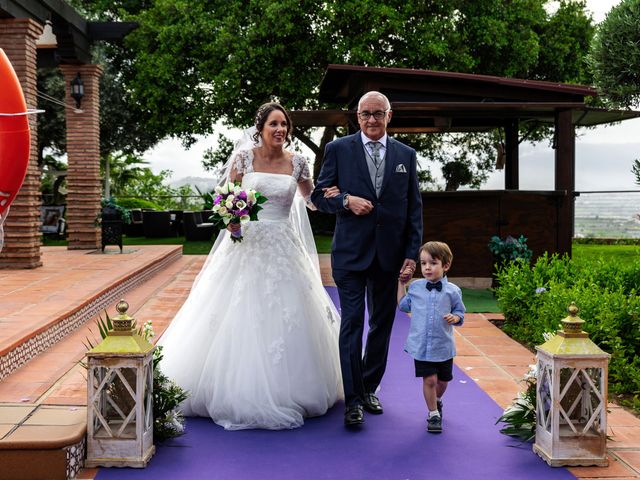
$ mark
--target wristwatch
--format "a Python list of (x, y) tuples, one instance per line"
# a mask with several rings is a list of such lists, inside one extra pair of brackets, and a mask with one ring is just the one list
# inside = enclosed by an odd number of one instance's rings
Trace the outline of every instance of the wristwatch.
[(350, 208), (349, 207), (349, 195), (348, 193), (343, 196), (343, 207), (346, 209)]

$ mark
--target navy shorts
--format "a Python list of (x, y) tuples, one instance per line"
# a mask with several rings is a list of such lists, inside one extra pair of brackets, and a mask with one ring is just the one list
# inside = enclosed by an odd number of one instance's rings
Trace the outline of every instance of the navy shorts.
[(450, 382), (453, 378), (452, 372), (453, 366), (453, 358), (448, 360), (439, 362), (423, 361), (415, 359), (414, 358), (416, 377), (428, 377), (436, 374), (438, 379), (443, 382)]

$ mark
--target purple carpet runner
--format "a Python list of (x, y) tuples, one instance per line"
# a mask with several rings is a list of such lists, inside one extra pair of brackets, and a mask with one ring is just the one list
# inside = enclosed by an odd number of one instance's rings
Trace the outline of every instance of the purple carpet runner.
[[(100, 469), (97, 480), (151, 479), (155, 480), (198, 479), (269, 479), (290, 480), (313, 479), (367, 480), (390, 479), (406, 480), (465, 479), (574, 479), (566, 469), (549, 467), (531, 451), (531, 444), (522, 444), (501, 434), (495, 422), (502, 412), (501, 408), (462, 371), (455, 367), (454, 377), (444, 398), (443, 421), (444, 432), (438, 435), (426, 433), (426, 412), (421, 390), (421, 379), (414, 377), (412, 360), (402, 349), (410, 320), (405, 314), (398, 312), (395, 322), (387, 370), (379, 396), (386, 412), (382, 415), (366, 415), (365, 425), (358, 431), (348, 431), (343, 426), (343, 403), (336, 405), (324, 417), (309, 419), (300, 429), (283, 431), (225, 431), (210, 420), (202, 418), (187, 418), (187, 434), (176, 439), (157, 445), (157, 452), (146, 469)], [(329, 295), (338, 303), (336, 289), (328, 286)]]

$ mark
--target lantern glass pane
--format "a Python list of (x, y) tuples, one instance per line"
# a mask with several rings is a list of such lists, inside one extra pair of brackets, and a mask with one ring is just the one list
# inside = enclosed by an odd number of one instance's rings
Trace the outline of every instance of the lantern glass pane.
[(546, 431), (551, 432), (551, 421), (550, 416), (552, 403), (551, 399), (552, 385), (552, 375), (551, 366), (543, 363), (538, 365), (538, 374), (536, 398), (537, 398), (537, 407), (538, 414), (537, 416), (538, 424), (546, 430)]
[(94, 371), (94, 388), (99, 389), (94, 397), (94, 427), (95, 437), (114, 438), (136, 438), (136, 385), (137, 369), (132, 367), (113, 368), (107, 367), (96, 367)]
[(153, 363), (151, 362), (145, 365), (145, 373), (144, 396), (144, 415), (145, 419), (144, 424), (144, 432), (148, 431), (153, 428)]
[(601, 412), (604, 407), (602, 400), (601, 368), (562, 368), (560, 376), (561, 381), (560, 390), (560, 424), (565, 427), (560, 430), (560, 435), (585, 435), (591, 433), (599, 436), (601, 429)]

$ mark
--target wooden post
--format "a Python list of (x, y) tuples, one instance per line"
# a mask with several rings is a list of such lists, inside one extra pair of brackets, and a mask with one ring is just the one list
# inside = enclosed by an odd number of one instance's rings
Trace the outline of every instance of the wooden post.
[(560, 197), (558, 208), (557, 252), (561, 254), (566, 253), (570, 255), (574, 230), (575, 178), (575, 131), (572, 120), (572, 110), (561, 110), (556, 113), (555, 122), (555, 189), (564, 192), (564, 196)]
[(505, 152), (506, 156), (505, 163), (505, 190), (519, 190), (519, 142), (518, 138), (519, 122), (517, 118), (507, 124), (505, 127)]

